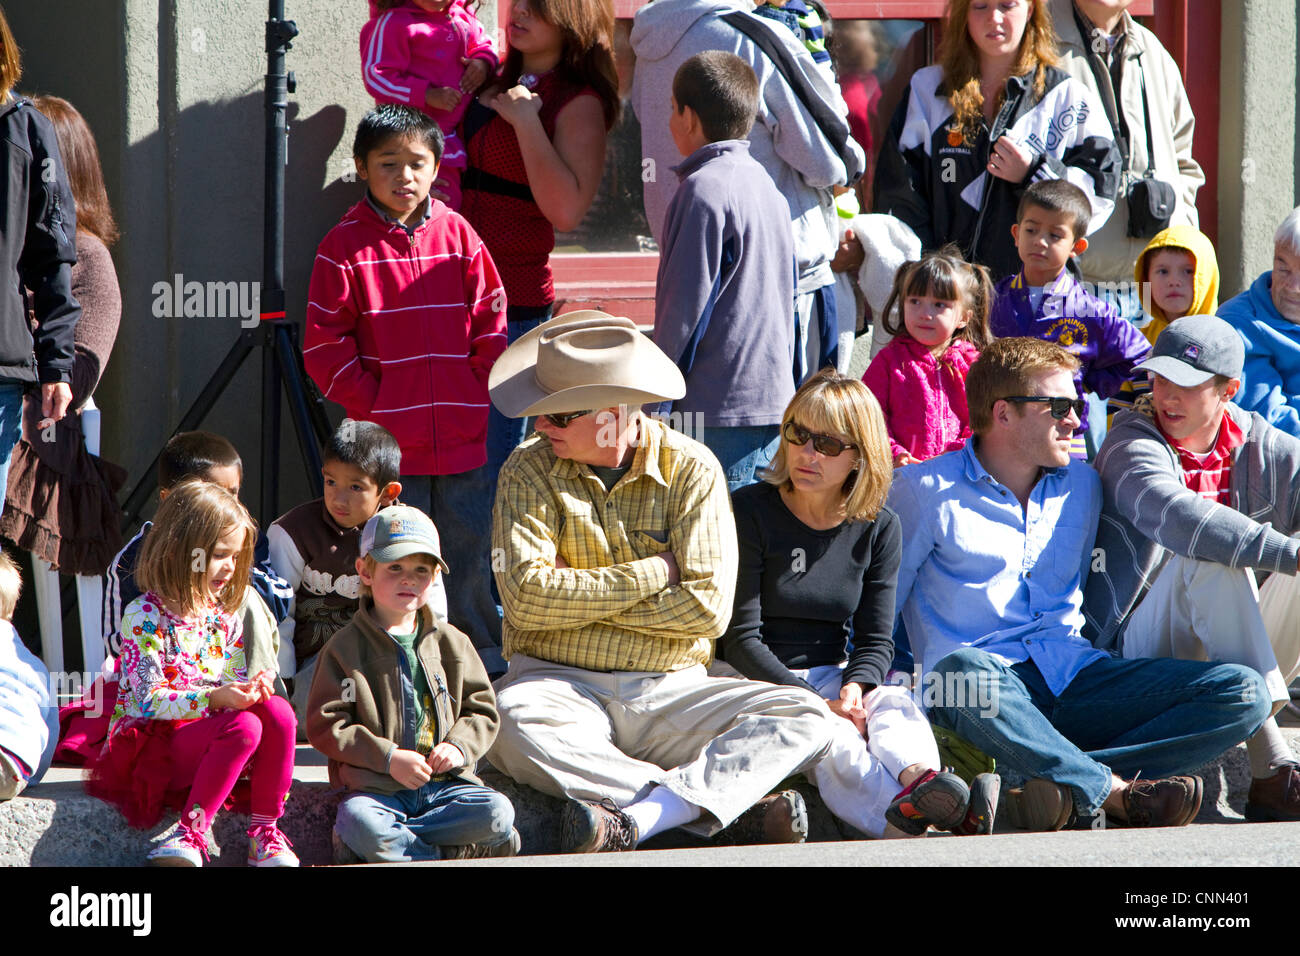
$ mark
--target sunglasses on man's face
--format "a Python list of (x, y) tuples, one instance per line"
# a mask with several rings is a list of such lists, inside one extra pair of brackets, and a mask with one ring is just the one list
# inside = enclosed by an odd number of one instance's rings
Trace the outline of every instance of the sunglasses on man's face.
[(542, 416), (551, 424), (555, 427), (561, 429), (567, 428), (570, 423), (583, 416), (590, 414), (594, 410), (583, 410), (568, 413), (546, 414)]
[(1082, 419), (1087, 404), (1085, 399), (1077, 398), (1040, 396), (1008, 396), (1001, 400), (1017, 403), (1044, 403), (1049, 404), (1052, 418), (1059, 421), (1065, 419), (1072, 409), (1078, 418)]
[(804, 446), (811, 438), (815, 451), (826, 457), (837, 457), (847, 449), (855, 448), (857, 446), (842, 441), (832, 436), (814, 433), (796, 424), (792, 421), (787, 421), (783, 428), (783, 435), (786, 441), (796, 446)]

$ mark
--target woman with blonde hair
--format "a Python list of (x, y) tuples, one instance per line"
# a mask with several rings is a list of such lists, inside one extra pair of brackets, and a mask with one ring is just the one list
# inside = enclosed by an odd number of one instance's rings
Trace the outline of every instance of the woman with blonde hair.
[(809, 774), (833, 814), (872, 837), (924, 834), (929, 826), (970, 834), (991, 832), (998, 791), (998, 778), (983, 774), (972, 789), (954, 774), (942, 771), (931, 727), (906, 688), (889, 682), (896, 582), (901, 552), (901, 529), (896, 515), (884, 504), (894, 472), (888, 434), (879, 405), (865, 384), (826, 369), (806, 381), (783, 413), (781, 445), (763, 482), (737, 490), (733, 498), (740, 557), (733, 617), (718, 650), (728, 666), (751, 679), (801, 687), (826, 698), (836, 728), (831, 751)]
[(926, 251), (956, 241), (967, 260), (987, 266), (996, 281), (1020, 270), (1020, 262), (1010, 234), (1022, 188), (1045, 179), (1065, 179), (1084, 189), (1092, 208), (1090, 232), (1100, 228), (1112, 211), (1122, 161), (1104, 111), (1088, 90), (1058, 66), (1055, 38), (1045, 0), (949, 0), (944, 23), (940, 63), (917, 71), (891, 123), (879, 160), (875, 188), (875, 211), (894, 215), (913, 229)]

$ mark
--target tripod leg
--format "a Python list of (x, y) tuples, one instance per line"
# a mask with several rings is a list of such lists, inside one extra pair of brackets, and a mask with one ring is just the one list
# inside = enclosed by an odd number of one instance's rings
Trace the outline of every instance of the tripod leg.
[(305, 391), (305, 383), (301, 373), (301, 360), (289, 325), (277, 323), (275, 330), (275, 351), (279, 361), (280, 373), (287, 394), (295, 432), (307, 471), (308, 480), (315, 496), (323, 494), (321, 470), (322, 463), (320, 450), (322, 439), (314, 432)]

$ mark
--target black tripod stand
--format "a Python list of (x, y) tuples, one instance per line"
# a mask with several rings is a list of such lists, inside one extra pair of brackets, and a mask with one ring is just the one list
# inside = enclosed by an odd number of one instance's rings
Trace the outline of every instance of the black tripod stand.
[[(259, 324), (244, 330), (175, 429), (172, 435), (197, 428), (254, 348), (262, 347), (262, 440), (259, 521), (263, 527), (276, 518), (280, 462), (281, 385), (287, 395), (295, 431), (314, 495), (322, 494), (320, 449), (329, 438), (330, 429), (322, 397), (304, 373), (296, 325), (286, 317), (284, 282), (284, 196), (287, 155), (287, 95), (296, 88), (292, 74), (285, 72), (285, 55), (299, 31), (294, 22), (284, 20), (284, 0), (269, 0), (269, 18), (266, 24), (267, 73), (265, 83), (266, 140), (263, 265)], [(161, 449), (126, 501), (123, 531), (130, 531), (155, 490)]]

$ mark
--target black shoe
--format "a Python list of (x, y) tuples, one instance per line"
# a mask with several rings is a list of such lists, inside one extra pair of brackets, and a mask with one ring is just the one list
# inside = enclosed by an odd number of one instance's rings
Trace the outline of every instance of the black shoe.
[(573, 799), (565, 808), (562, 824), (561, 853), (584, 853), (628, 851), (635, 849), (639, 839), (638, 827), (634, 819), (617, 808), (610, 799), (600, 803)]
[(939, 829), (949, 830), (958, 827), (965, 821), (970, 797), (969, 789), (962, 779), (951, 772), (927, 770), (900, 792), (886, 810), (886, 820), (902, 832), (917, 836), (921, 835), (932, 825)]
[(791, 844), (805, 842), (808, 831), (808, 822), (806, 806), (802, 795), (796, 790), (787, 790), (764, 798), (744, 813), (714, 837), (714, 844), (721, 845)]
[(1000, 776), (992, 773), (981, 773), (975, 777), (969, 788), (969, 798), (965, 819), (951, 831), (958, 835), (990, 835), (993, 831), (1001, 782)]

